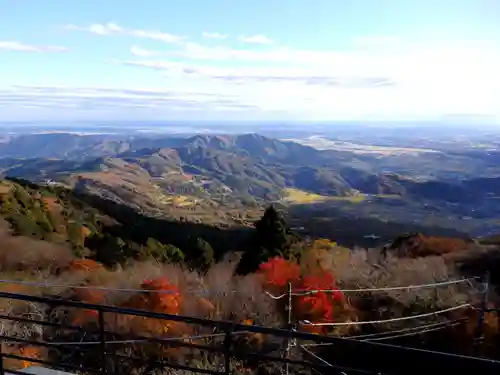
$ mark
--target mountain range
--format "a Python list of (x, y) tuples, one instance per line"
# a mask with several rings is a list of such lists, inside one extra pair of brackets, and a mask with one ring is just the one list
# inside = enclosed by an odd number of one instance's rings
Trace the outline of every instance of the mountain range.
[[(410, 174), (386, 167), (397, 160), (398, 155), (365, 154), (344, 149), (319, 149), (296, 141), (274, 139), (255, 134), (230, 135), (160, 136), (123, 137), (112, 135), (84, 135), (54, 133), (4, 137), (0, 143), (0, 170), (3, 176), (21, 178), (39, 182), (59, 183), (82, 192), (94, 194), (131, 206), (149, 215), (179, 217), (189, 220), (228, 225), (245, 225), (262, 213), (262, 208), (271, 203), (289, 207), (291, 212), (307, 212), (307, 216), (320, 212), (329, 211), (332, 217), (375, 219), (387, 222), (403, 222), (457, 229), (466, 233), (490, 230), (500, 210), (498, 198), (500, 177), (470, 176), (466, 174), (463, 178), (430, 177), (418, 172)], [(419, 157), (450, 158), (460, 157), (449, 153), (436, 152)], [(490, 153), (484, 153), (483, 159), (496, 158)], [(435, 223), (423, 223), (431, 217)], [(439, 218), (449, 223), (439, 223)]]

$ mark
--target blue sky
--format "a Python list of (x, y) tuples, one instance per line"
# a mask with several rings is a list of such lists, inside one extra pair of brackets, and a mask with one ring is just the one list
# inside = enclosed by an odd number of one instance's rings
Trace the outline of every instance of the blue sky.
[(490, 115), (500, 117), (500, 2), (496, 0), (138, 0), (0, 0), (0, 120), (151, 119), (272, 119), (349, 120), (392, 119), (403, 120), (434, 119), (447, 114)]

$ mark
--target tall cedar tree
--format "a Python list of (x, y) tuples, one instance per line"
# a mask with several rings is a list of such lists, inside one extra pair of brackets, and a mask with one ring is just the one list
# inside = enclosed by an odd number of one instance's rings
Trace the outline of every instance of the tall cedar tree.
[(271, 258), (278, 256), (288, 258), (290, 254), (290, 248), (293, 242), (294, 237), (287, 225), (283, 216), (274, 206), (270, 206), (266, 210), (261, 219), (254, 224), (256, 230), (238, 265), (236, 272), (239, 274), (246, 274), (254, 272), (258, 269), (259, 265), (267, 261)]

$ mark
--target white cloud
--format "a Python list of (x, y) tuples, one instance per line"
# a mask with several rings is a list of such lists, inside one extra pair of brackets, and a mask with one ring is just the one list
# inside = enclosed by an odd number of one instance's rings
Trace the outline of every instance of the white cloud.
[(156, 30), (130, 29), (125, 28), (115, 23), (110, 22), (105, 24), (97, 24), (97, 23), (82, 27), (71, 24), (64, 26), (64, 29), (85, 31), (99, 35), (127, 35), (147, 39), (161, 41), (167, 43), (174, 44), (183, 42), (186, 38), (186, 37), (163, 32)]
[(251, 63), (281, 64), (284, 66), (290, 66), (295, 65), (299, 66), (314, 67), (321, 66), (331, 71), (343, 70), (341, 71), (363, 72), (369, 75), (372, 70), (381, 70), (384, 66), (387, 75), (399, 62), (401, 55), (397, 54), (380, 54), (369, 52), (363, 50), (347, 51), (323, 50), (307, 50), (282, 47), (277, 47), (270, 49), (263, 50), (245, 49), (239, 49), (224, 47), (209, 47), (197, 43), (189, 42), (184, 44), (183, 49), (171, 53), (176, 56), (194, 60), (219, 61), (237, 61)]
[(240, 41), (247, 43), (269, 45), (273, 43), (273, 41), (264, 35), (262, 34), (258, 34), (256, 35), (248, 36), (242, 35), (239, 37)]
[(402, 43), (402, 39), (398, 36), (384, 35), (369, 35), (371, 36), (366, 36), (354, 38), (353, 43), (355, 47), (359, 47), (363, 48), (368, 47), (374, 47), (378, 48), (389, 47), (393, 47), (398, 44)]
[[(121, 62), (129, 65), (159, 70), (167, 82), (188, 88), (220, 93), (228, 93), (241, 97), (243, 102), (268, 110), (287, 111), (331, 118), (357, 118), (369, 115), (402, 118), (413, 118), (424, 115), (437, 116), (448, 113), (491, 114), (500, 115), (500, 76), (495, 72), (500, 63), (500, 50), (480, 47), (456, 48), (437, 46), (387, 51), (364, 51), (300, 50), (279, 47), (264, 51), (218, 47), (208, 47), (193, 43), (186, 43), (183, 50), (175, 55), (191, 59), (192, 64), (164, 59), (156, 60), (146, 59)], [(236, 66), (231, 61), (239, 61)]]
[(11, 86), (0, 90), (0, 107), (54, 109), (62, 110), (66, 109), (90, 111), (104, 110), (121, 111), (132, 108), (144, 108), (154, 111), (167, 113), (172, 110), (196, 111), (201, 110), (240, 110), (259, 109), (254, 106), (241, 102), (238, 97), (228, 95), (204, 93), (205, 92), (147, 89), (121, 89), (102, 87), (73, 87), (51, 86)]
[(32, 45), (24, 44), (20, 42), (16, 41), (0, 41), (0, 51), (23, 52), (33, 52), (37, 53), (56, 52), (65, 52), (69, 50), (66, 47), (49, 45)]
[(167, 43), (173, 43), (173, 44), (182, 42), (186, 37), (165, 33), (160, 31), (142, 30), (131, 30), (127, 33), (140, 38), (144, 38), (148, 39), (161, 41)]
[[(81, 29), (101, 35), (127, 35), (175, 44), (164, 49), (148, 49), (135, 45), (130, 48), (131, 58), (110, 62), (140, 68), (158, 70), (157, 81), (139, 70), (130, 80), (122, 79), (123, 90), (120, 94), (101, 91), (91, 99), (81, 99), (82, 91), (74, 89), (64, 93), (65, 98), (54, 102), (70, 101), (69, 97), (76, 97), (71, 103), (82, 108), (95, 107), (126, 108), (126, 102), (133, 106), (157, 108), (201, 108), (214, 111), (220, 105), (206, 99), (200, 104), (200, 95), (230, 98), (236, 108), (253, 108), (257, 110), (286, 112), (311, 118), (354, 119), (366, 116), (413, 118), (425, 115), (436, 116), (448, 113), (481, 114), (500, 114), (500, 77), (497, 72), (500, 61), (500, 50), (497, 45), (475, 44), (464, 45), (438, 44), (410, 45), (394, 37), (372, 36), (354, 39), (351, 49), (325, 49), (307, 50), (274, 45), (261, 49), (221, 46), (213, 47), (188, 41), (184, 38), (161, 32), (127, 29), (113, 23), (92, 25), (82, 28), (68, 24), (67, 29)], [(172, 99), (167, 102), (150, 93), (139, 98), (116, 99), (118, 95), (137, 89), (133, 86), (149, 79), (154, 84), (169, 88), (183, 104)], [(252, 39), (264, 41), (269, 44), (269, 38)], [(158, 95), (169, 96), (166, 90)], [(37, 97), (36, 103), (41, 103), (41, 98)], [(33, 101), (24, 104), (33, 105)]]
[(137, 46), (133, 46), (130, 48), (130, 52), (133, 56), (140, 57), (152, 57), (161, 54), (160, 52), (149, 50), (147, 50)]
[(123, 29), (117, 25), (113, 23), (109, 23), (105, 25), (99, 24), (93, 24), (89, 26), (88, 30), (93, 33), (100, 35), (106, 35), (117, 34), (123, 32)]
[(337, 76), (334, 71), (303, 68), (270, 68), (246, 67), (232, 68), (228, 67), (224, 68), (189, 64), (164, 60), (130, 60), (122, 62), (118, 61), (115, 62), (127, 65), (163, 70), (168, 74), (175, 76), (187, 76), (213, 80), (235, 84), (260, 83), (284, 83), (289, 82), (302, 83), (308, 86), (322, 86), (352, 88), (358, 87), (373, 88), (391, 86), (395, 84), (390, 78), (386, 77), (354, 76)]
[(217, 39), (219, 40), (226, 39), (228, 35), (226, 34), (221, 34), (217, 32), (203, 32), (202, 34), (203, 38), (210, 39)]

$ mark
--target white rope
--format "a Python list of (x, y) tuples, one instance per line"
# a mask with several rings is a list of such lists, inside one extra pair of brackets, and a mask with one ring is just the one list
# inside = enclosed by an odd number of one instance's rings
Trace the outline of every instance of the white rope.
[[(0, 280), (0, 284), (24, 285), (28, 286), (32, 286), (46, 288), (55, 288), (78, 289), (83, 289), (116, 292), (142, 293), (147, 292), (152, 292), (162, 294), (179, 294), (179, 291), (165, 290), (152, 290), (144, 289), (122, 288), (113, 288), (96, 286), (86, 285), (75, 285), (55, 284), (34, 282), (15, 280)], [(201, 289), (197, 290), (191, 290), (183, 291), (183, 293), (206, 293), (204, 294), (213, 293), (225, 293), (225, 292), (209, 290)], [(233, 293), (237, 291), (229, 291)]]
[(304, 347), (301, 345), (299, 345), (300, 348), (318, 360), (324, 364), (330, 367), (333, 367), (333, 365), (328, 362), (317, 355), (308, 349)]
[(410, 316), (394, 318), (390, 319), (382, 320), (362, 321), (358, 322), (334, 322), (314, 323), (307, 321), (303, 321), (299, 323), (310, 326), (342, 326), (355, 325), (378, 324), (382, 324), (395, 322), (422, 318), (437, 315), (471, 306), (471, 304), (468, 303), (433, 312)]
[[(344, 368), (345, 372), (341, 367), (334, 365), (333, 365), (306, 348), (301, 345), (299, 345), (299, 347), (314, 358), (318, 360), (325, 365), (329, 367), (338, 369), (340, 375), (347, 375), (347, 372), (354, 371), (358, 373), (360, 372), (360, 370), (348, 369)], [(311, 368), (317, 372), (317, 373), (321, 374), (321, 372), (316, 370), (313, 368)]]
[[(226, 333), (220, 333), (218, 334), (214, 334), (194, 336), (179, 337), (159, 339), (162, 342), (166, 342), (184, 340), (193, 340), (209, 338), (221, 337), (226, 335)], [(103, 343), (100, 341), (79, 341), (81, 342), (73, 341), (69, 341), (67, 342), (47, 342), (48, 344), (57, 346), (76, 345), (98, 345)], [(115, 340), (105, 341), (106, 344), (118, 344), (141, 343), (147, 343), (153, 341), (146, 339), (131, 339), (129, 340)], [(241, 334), (249, 331), (239, 331), (237, 332), (232, 332), (232, 334)], [(155, 341), (154, 343), (159, 343)]]
[[(341, 338), (354, 339), (363, 339), (372, 338), (372, 337), (376, 339), (380, 338), (384, 338), (388, 335), (392, 335), (396, 334), (409, 332), (413, 333), (413, 331), (418, 330), (424, 330), (421, 332), (425, 332), (425, 330), (437, 327), (438, 328), (444, 328), (454, 326), (460, 324), (462, 319), (458, 319), (456, 320), (452, 320), (433, 323), (429, 324), (389, 331), (358, 335), (348, 336), (341, 336)], [(331, 343), (313, 343), (311, 344), (303, 344), (303, 346), (309, 347), (313, 347), (335, 345)]]
[[(437, 287), (442, 286), (463, 283), (469, 283), (471, 286), (471, 281), (477, 279), (477, 277), (470, 278), (453, 280), (451, 280), (427, 284), (400, 286), (388, 287), (376, 288), (354, 289), (329, 289), (307, 290), (292, 293), (293, 296), (300, 296), (323, 292), (328, 293), (333, 293), (337, 292), (344, 293), (350, 293), (373, 292), (384, 291), (407, 290), (425, 288)], [(274, 295), (268, 292), (265, 293), (269, 296), (274, 299), (280, 299), (289, 295), (285, 293), (279, 295)]]
[[(178, 291), (166, 290), (156, 290), (125, 288), (114, 288), (86, 285), (78, 285), (56, 284), (15, 280), (4, 280), (0, 279), (0, 284), (22, 285), (46, 288), (79, 289), (96, 290), (114, 292), (143, 293), (151, 291), (160, 294), (178, 294)], [(402, 286), (379, 288), (355, 289), (336, 289), (314, 290), (291, 293), (294, 296), (308, 295), (321, 292), (333, 293), (334, 292), (348, 293), (361, 292), (387, 291), (394, 290), (403, 290), (442, 286), (467, 282), (471, 285), (471, 280), (477, 279), (477, 277), (446, 281), (429, 284)], [(219, 293), (236, 293), (236, 290), (224, 291), (219, 291), (207, 289), (194, 289), (192, 290), (183, 291), (183, 293), (198, 293), (202, 294)], [(264, 292), (270, 297), (274, 299), (280, 299), (289, 295), (286, 293), (276, 296), (268, 292)]]
[(439, 327), (432, 328), (415, 332), (411, 332), (399, 335), (389, 336), (386, 337), (372, 338), (361, 340), (362, 341), (377, 341), (393, 339), (403, 337), (417, 335), (429, 332), (436, 331), (447, 328), (456, 326), (460, 324), (460, 322), (456, 323)]

